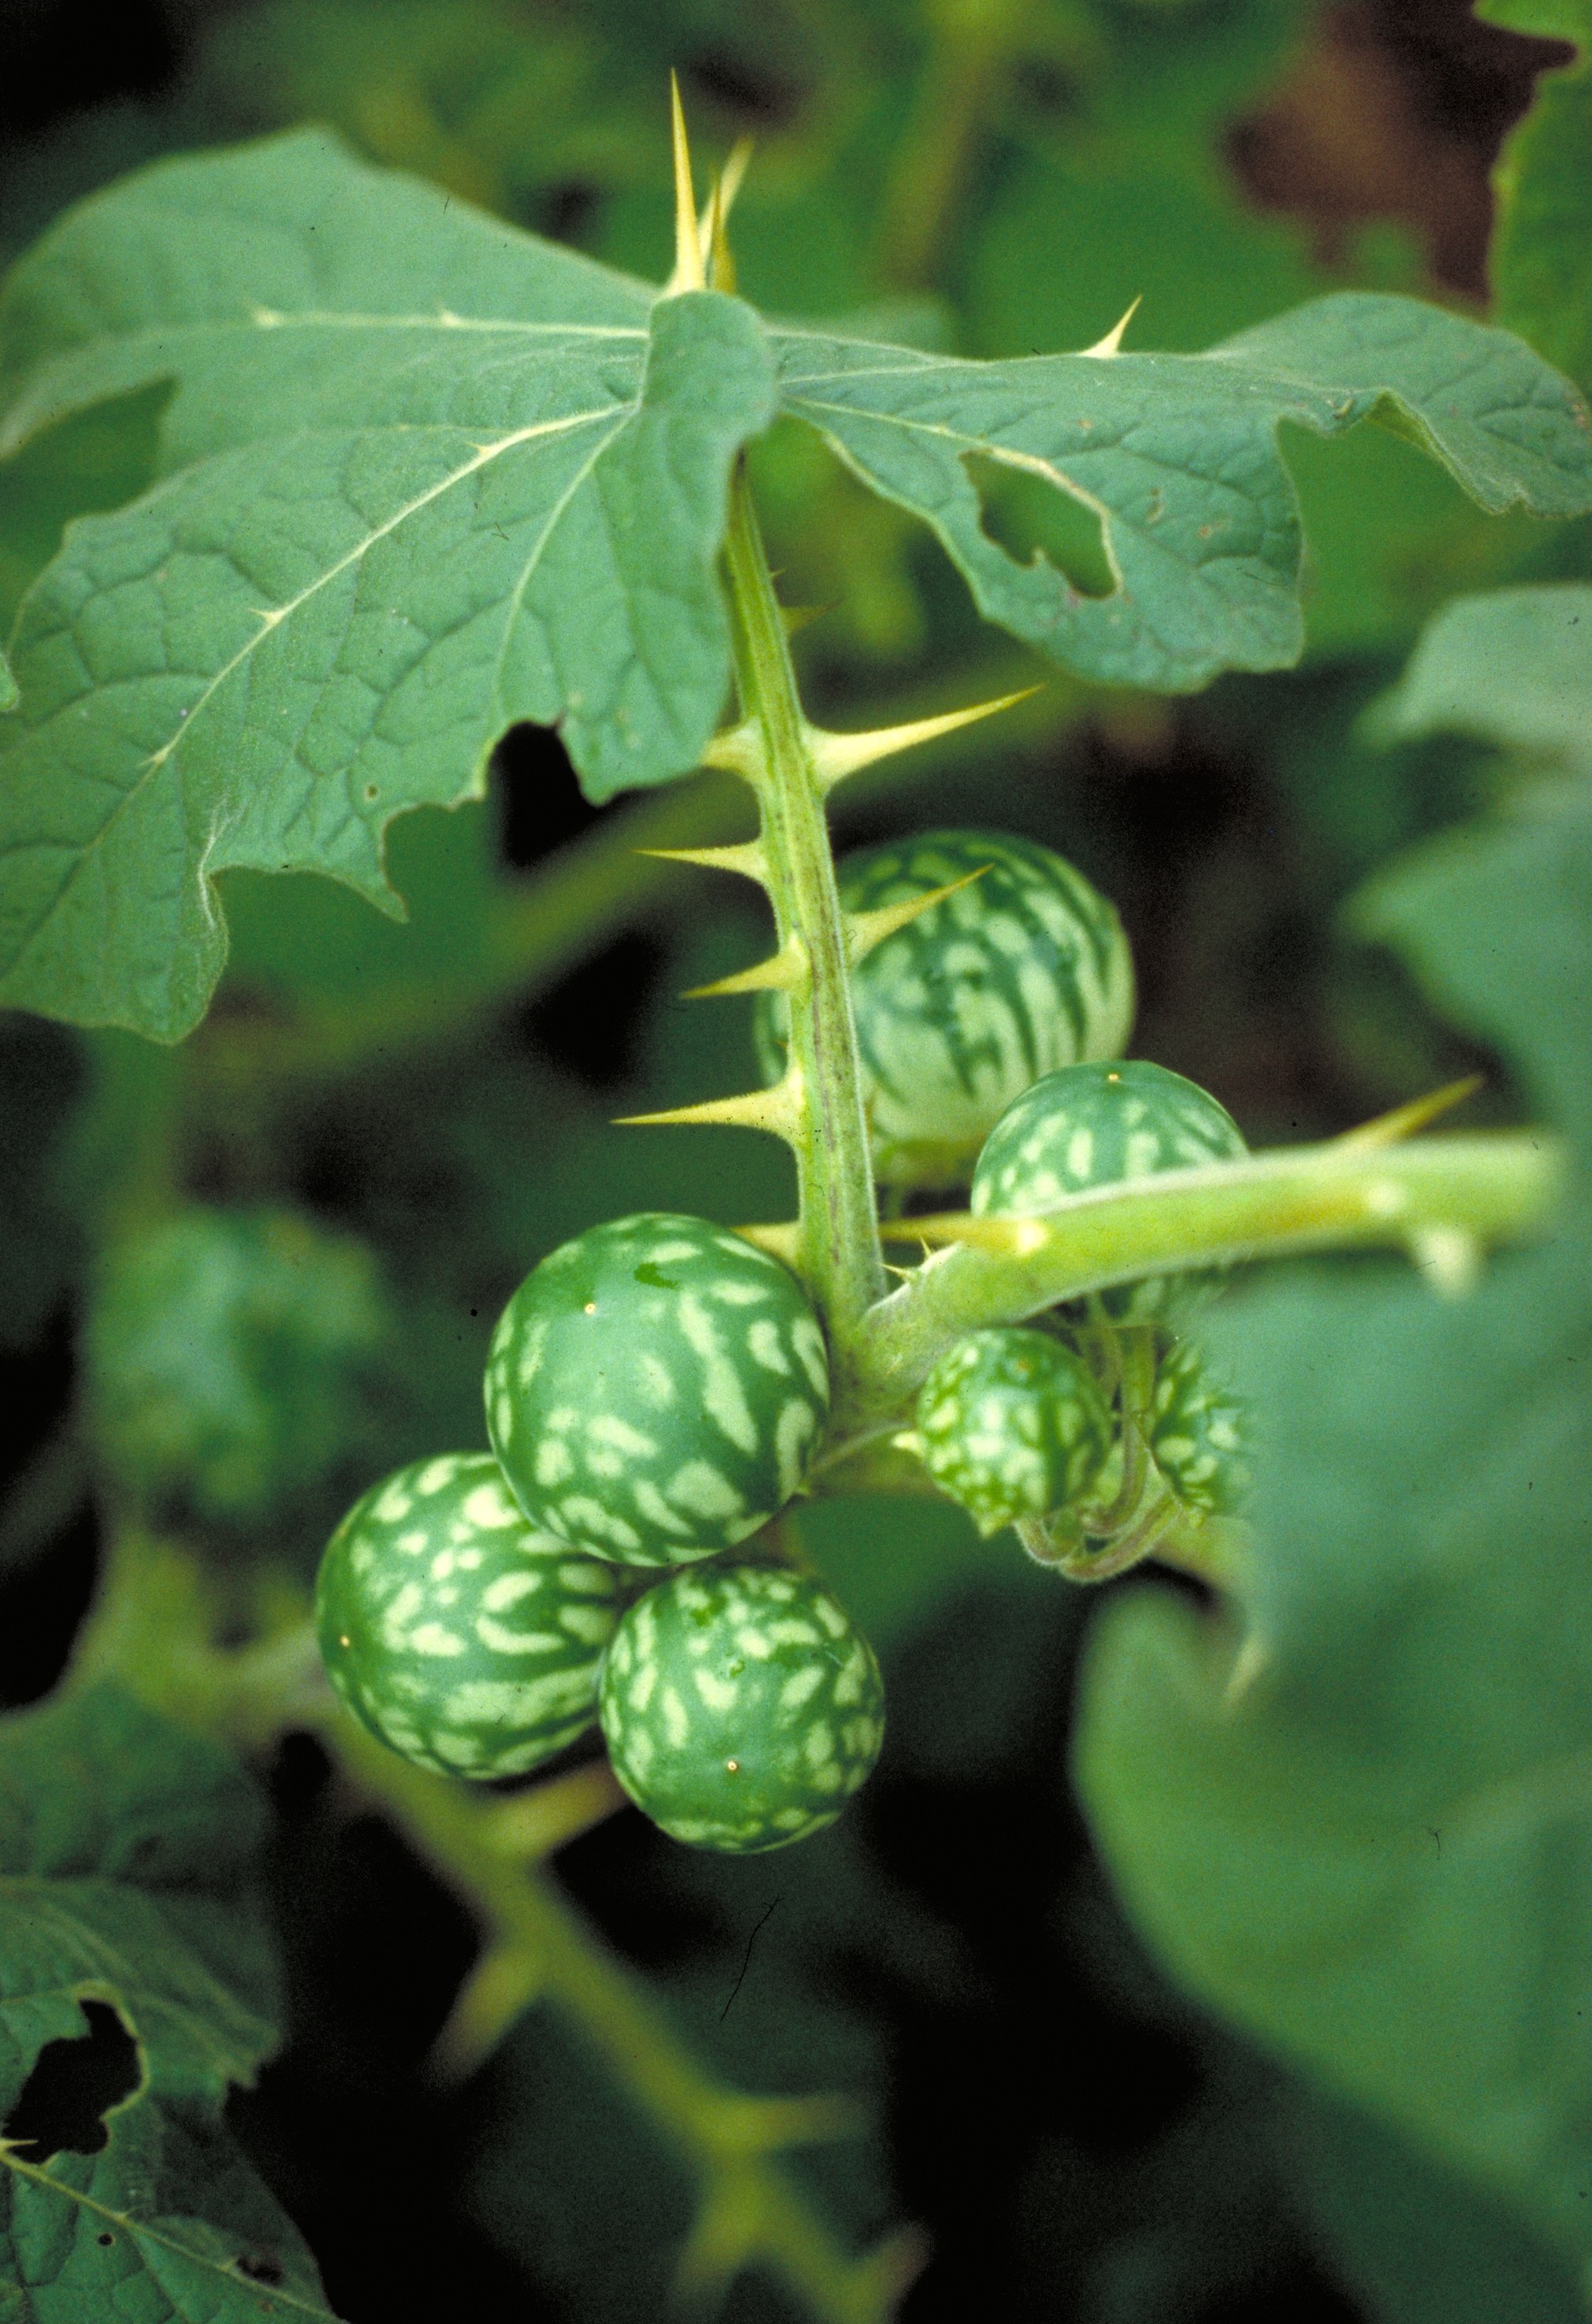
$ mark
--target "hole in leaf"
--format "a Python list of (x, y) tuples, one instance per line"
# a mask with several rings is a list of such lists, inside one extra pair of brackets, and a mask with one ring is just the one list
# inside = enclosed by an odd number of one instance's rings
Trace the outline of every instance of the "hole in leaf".
[(281, 2284), (284, 2281), (285, 2270), (282, 2263), (273, 2255), (264, 2252), (244, 2252), (237, 2255), (235, 2264), (238, 2273), (250, 2280), (273, 2287)]
[(115, 2008), (101, 2001), (85, 2000), (79, 2004), (88, 2028), (84, 2035), (52, 2040), (45, 2044), (4, 2125), (3, 2137), (17, 2145), (24, 2161), (41, 2163), (62, 2152), (94, 2155), (106, 2145), (108, 2134), (104, 2116), (135, 2093), (143, 2078), (138, 2045)]
[(603, 811), (587, 802), (561, 739), (555, 728), (526, 723), (514, 726), (499, 743), (493, 764), (498, 781), (503, 854), (507, 864), (516, 870), (532, 869), (555, 850), (589, 831)]
[(1030, 567), (1041, 558), (1058, 570), (1078, 594), (1093, 599), (1111, 596), (1117, 585), (1106, 551), (1103, 522), (1095, 511), (1043, 478), (983, 455), (967, 454), (963, 462), (981, 501), (981, 530), (1017, 564)]

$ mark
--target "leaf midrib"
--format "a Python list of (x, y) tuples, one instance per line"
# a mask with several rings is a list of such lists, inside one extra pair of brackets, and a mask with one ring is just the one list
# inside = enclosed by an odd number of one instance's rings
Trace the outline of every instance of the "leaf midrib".
[[(638, 398), (520, 429), (477, 449), (477, 456), (403, 507), (281, 608), (268, 609), (257, 631), (207, 684), (170, 740), (146, 760), (136, 779), (117, 796), (104, 821), (77, 855), (15, 960), (14, 967), (25, 963), (75, 884), (150, 780), (179, 753), (218, 691), (262, 643), (322, 589), (358, 562), (380, 541), (425, 507), (519, 445), (606, 420), (616, 423), (554, 508), (516, 586), (513, 602), (517, 608), (524, 588), (572, 494), (614, 438), (640, 410)], [(212, 860), (221, 831), (212, 826), (201, 860), (201, 875)], [(379, 432), (350, 429), (351, 434)]]
[(264, 2296), (300, 2315), (318, 2319), (318, 2324), (339, 2324), (333, 2312), (321, 2305), (313, 2305), (281, 2286), (256, 2284), (218, 2259), (179, 2241), (175, 2236), (99, 2201), (85, 2192), (54, 2177), (46, 2168), (22, 2161), (11, 2147), (0, 2140), (0, 2161), (17, 2176), (74, 2203), (92, 2216), (120, 2227), (134, 2245), (145, 2243), (160, 2246), (190, 2264), (207, 2269), (244, 2295)]

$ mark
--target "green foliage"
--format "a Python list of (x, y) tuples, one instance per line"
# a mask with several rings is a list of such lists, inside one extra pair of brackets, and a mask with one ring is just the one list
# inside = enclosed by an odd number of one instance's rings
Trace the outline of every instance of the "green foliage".
[(1378, 705), (1372, 715), (1373, 731), (1386, 742), (1451, 732), (1580, 770), (1592, 770), (1592, 585), (1567, 583), (1553, 586), (1527, 586), (1454, 600), (1430, 622), (1396, 688)]
[(1543, 76), (1532, 113), (1508, 140), (1496, 173), (1500, 214), (1492, 255), (1492, 273), (1500, 318), (1583, 386), (1592, 382), (1592, 12), (1583, 0), (1477, 0), (1476, 14), (1511, 30), (1572, 42), (1582, 52), (1571, 68)]
[(1115, 1441), (1110, 1413), (1087, 1362), (1059, 1340), (1040, 1331), (1018, 1327), (972, 1334), (937, 1363), (919, 1394), (915, 1430), (921, 1459), (938, 1485), (967, 1510), (986, 1537), (1020, 1517), (1042, 1517), (1087, 1498), (1101, 1474)]
[(873, 1768), (884, 1735), (884, 1688), (872, 1648), (827, 1590), (802, 1576), (759, 1565), (721, 1565), (675, 1575), (645, 1594), (625, 1616), (603, 1665), (599, 1713), (614, 1770), (635, 1803), (676, 1840), (733, 1853), (759, 1853), (807, 1838), (832, 1823)]
[[(1587, 1825), (1575, 1776), (1584, 1739), (1583, 1673), (1592, 1616), (1584, 1555), (1584, 1489), (1592, 1434), (1586, 1378), (1589, 1240), (1580, 1203), (1547, 1249), (1505, 1261), (1467, 1302), (1449, 1304), (1375, 1274), (1266, 1285), (1238, 1302), (1215, 1340), (1239, 1390), (1264, 1411), (1256, 1462), (1254, 1643), (1244, 1668), (1195, 1616), (1151, 1593), (1122, 1604), (1096, 1637), (1079, 1751), (1081, 1778), (1124, 1893), (1182, 1975), (1229, 2013), (1502, 2196), (1569, 2256), (1587, 2259), (1583, 1929), (1577, 1911)], [(1592, 1006), (1592, 817), (1573, 794), (1519, 822), (1464, 835), (1378, 886), (1373, 920), (1466, 1020), (1506, 1040), (1585, 1149), (1592, 1110), (1585, 1029)]]
[[(854, 915), (879, 911), (972, 879), (865, 954), (852, 984), (876, 1176), (886, 1185), (939, 1186), (964, 1182), (980, 1147), (1003, 1110), (1040, 1074), (1080, 1059), (1119, 1055), (1131, 1028), (1134, 998), (1132, 958), (1114, 907), (1054, 852), (1004, 834), (939, 831), (853, 855), (837, 869), (841, 902)], [(756, 1029), (765, 1077), (773, 1083), (785, 1071), (790, 1003), (772, 993), (760, 1002)]]
[(292, 2227), (241, 2159), (220, 2119), (229, 2086), (249, 2084), (275, 2040), (270, 1956), (251, 1889), (252, 1860), (264, 1825), (260, 1800), (233, 1763), (214, 1747), (155, 1719), (117, 1689), (105, 1686), (0, 1723), (0, 2105), (10, 2117), (35, 2070), (48, 2072), (51, 2045), (86, 2038), (85, 2003), (105, 2005), (136, 2047), (134, 2088), (75, 2144), (42, 2154), (24, 2143), (0, 2144), (0, 2258), (18, 2317), (134, 2313), (154, 2324), (255, 2324), (263, 2316), (329, 2318), (313, 2264)]
[[(721, 293), (670, 297), (498, 225), (413, 183), (362, 170), (325, 138), (301, 136), (153, 169), (71, 213), (14, 273), (6, 295), (5, 448), (95, 401), (172, 377), (158, 488), (122, 514), (83, 521), (30, 595), (15, 635), (23, 715), (9, 743), (0, 990), (41, 1010), (177, 1038), (201, 1015), (226, 954), (211, 881), (225, 868), (319, 868), (393, 908), (380, 844), (395, 812), (478, 794), (487, 751), (513, 718), (558, 719), (592, 798), (683, 772), (702, 752), (728, 674), (725, 617), (714, 576), (730, 460), (782, 409), (807, 420), (875, 489), (931, 523), (989, 616), (1093, 678), (1176, 689), (1199, 686), (1223, 667), (1278, 668), (1300, 653), (1298, 514), (1275, 439), (1282, 420), (1331, 435), (1374, 413), (1426, 447), (1485, 507), (1569, 514), (1592, 501), (1592, 447), (1565, 385), (1510, 337), (1400, 300), (1338, 295), (1195, 357), (1078, 356), (979, 365), (814, 331), (773, 331)], [(1021, 562), (986, 532), (971, 461), (1024, 470), (1097, 515), (1116, 586), (1082, 597), (1045, 556)]]
[(416, 1462), (370, 1489), (348, 1514), (328, 1545), (317, 1582), (317, 1627), (322, 1658), (338, 1697), (376, 1738), (417, 1765), (483, 1781), (527, 1773), (578, 1738), (595, 1721), (598, 1665), (618, 1619), (618, 1585), (614, 1566), (530, 1530), (489, 1454), (468, 1453)]
[[(1355, 908), (1516, 1072), (1482, 1101), (1497, 1122), (1544, 1106), (1586, 1148), (1592, 843), (1574, 797), (1527, 788), (1584, 769), (1582, 533), (1525, 512), (1592, 501), (1584, 416), (1509, 332), (1381, 294), (1420, 286), (1414, 245), (1384, 227), (1330, 237), (1259, 215), (1228, 161), (1316, 13), (1288, 0), (634, 10), (628, 0), (293, 0), (174, 17), (171, 95), (90, 118), (6, 171), (8, 229), (145, 154), (313, 117), (432, 189), (366, 170), (322, 135), (162, 165), (64, 218), (18, 272), (6, 307), (0, 604), (22, 609), (0, 811), (0, 991), (43, 1012), (173, 1038), (198, 1025), (228, 948), (234, 973), (187, 1050), (16, 1022), (0, 1043), (0, 1323), (32, 1355), (83, 1278), (88, 1389), (0, 1512), (0, 1538), (23, 1541), (55, 1471), (97, 1471), (108, 1521), (84, 1667), (123, 1669), (190, 1724), (264, 1743), (308, 1726), (338, 1775), (290, 1896), (301, 2051), (356, 2057), (362, 2009), (412, 2055), (440, 1953), (385, 1873), (369, 1877), (402, 2009), (384, 2008), (381, 1962), (330, 2016), (315, 1954), (354, 1950), (323, 1826), (357, 1786), (480, 1922), (481, 1950), (438, 2057), (481, 2061), (541, 1997), (447, 2124), (385, 2104), (422, 2194), (397, 2270), (449, 2233), (454, 2133), (501, 2248), (560, 2310), (651, 2320), (680, 2292), (734, 2323), (793, 2311), (884, 2324), (913, 2259), (864, 2248), (899, 2209), (878, 2135), (851, 2104), (783, 2098), (830, 2080), (893, 2116), (909, 2190), (939, 2212), (925, 2304), (1195, 2324), (1226, 2302), (1259, 2317), (1294, 2298), (1288, 2190), (1305, 2190), (1338, 2277), (1377, 2324), (1578, 2313), (1583, 1230), (1444, 1305), (1367, 1263), (1272, 1283), (1211, 1334), (1261, 1437), (1255, 1540), (1241, 1564), (1198, 1547), (1232, 1496), (1234, 1402), (1185, 1343), (1097, 1331), (1087, 1344), (1109, 1394), (1143, 1415), (1153, 1470), (1116, 1452), (1090, 1488), (1100, 1501), (1160, 1471), (1194, 1510), (1189, 1561), (1217, 1594), (1107, 1607), (1083, 1765), (1124, 1890), (1166, 1957), (1219, 2012), (1371, 2112), (1296, 2093), (1281, 2154), (1267, 2127), (1280, 2085), (1189, 2004), (1158, 1998), (1157, 2040), (1180, 2044), (1169, 2124), (1088, 2080), (1090, 1983), (1152, 1981), (1098, 1898), (1052, 1794), (1065, 1674), (1084, 1607), (1051, 1572), (981, 1549), (901, 1442), (917, 1381), (971, 1318), (1059, 1358), (1055, 1323), (1007, 1334), (1006, 1319), (1256, 1250), (1406, 1240), (1435, 1284), (1541, 1220), (1556, 1157), (1541, 1130), (1317, 1149), (1067, 1196), (1039, 1247), (992, 1232), (907, 1270), (865, 1330), (831, 1333), (836, 1391), (819, 1460), (777, 1528), (655, 1589), (639, 1615), (719, 1593), (759, 1600), (737, 1632), (695, 1656), (683, 1622), (671, 1666), (688, 1715), (679, 1785), (635, 1781), (638, 1737), (673, 1747), (662, 1689), (608, 1720), (637, 1796), (688, 1836), (729, 1785), (736, 1848), (670, 1850), (625, 1818), (569, 1883), (645, 1960), (666, 2015), (543, 1880), (535, 1859), (614, 1803), (600, 1761), (505, 1797), (410, 1766), (338, 1717), (304, 1636), (294, 1545), (425, 1446), (468, 1443), (487, 1325), (541, 1252), (624, 1213), (690, 1213), (713, 1264), (793, 1279), (693, 1214), (787, 1216), (789, 1161), (773, 1141), (605, 1122), (745, 1085), (728, 1037), (662, 989), (704, 983), (752, 957), (749, 919), (634, 846), (740, 837), (745, 804), (707, 779), (599, 825), (526, 877), (501, 864), (487, 761), (505, 728), (556, 723), (588, 798), (666, 781), (693, 763), (723, 711), (729, 667), (717, 552), (744, 446), (782, 595), (829, 618), (802, 638), (806, 689), (835, 724), (886, 725), (1032, 674), (1018, 650), (980, 643), (957, 562), (978, 606), (1074, 676), (893, 789), (844, 791), (836, 818), (860, 839), (930, 823), (1012, 822), (1120, 895), (1141, 945), (1146, 1047), (1224, 1091), (1257, 1139), (1324, 1136), (1474, 1062), (1384, 965), (1359, 975), (1319, 930), (1351, 875), (1503, 792), (1508, 811), (1380, 878)], [(92, 2154), (7, 2152), (3, 2179), (25, 2230), (0, 2255), (0, 2302), (150, 2318), (323, 2314), (312, 2268), (218, 2126), (268, 2040), (269, 1969), (243, 1871), (259, 1811), (208, 1749), (115, 1699), (67, 1697), (0, 1731), (16, 1766), (15, 1957), (66, 1947), (42, 1988), (0, 1977), (0, 2024), (22, 2024), (6, 2103), (51, 2043), (125, 2028), (142, 2080)], [(1496, 318), (1586, 383), (1585, 61), (1545, 81), (1504, 166)], [(806, 1687), (812, 1642), (782, 1638), (764, 1660), (775, 1560), (810, 1558), (835, 1599), (791, 1576), (891, 1655), (892, 1744), (865, 1810), (789, 1854), (860, 1778), (875, 1733), (825, 1792), (813, 1696), (782, 1705), (761, 1680)], [(588, 1499), (653, 1480), (634, 1447), (653, 1416), (618, 1409), (653, 1356), (709, 1455), (774, 1472), (745, 1514), (783, 1499), (773, 1403), (735, 1446), (736, 1409), (677, 1314), (665, 1355), (621, 1314), (607, 1361), (570, 1366), (579, 1426), (621, 1419)], [(667, 298), (668, 155), (661, 69), (723, 144), (755, 114), (760, 145), (733, 224), (740, 290)], [(448, 1628), (470, 1593), (580, 1565), (605, 1626), (625, 1574), (562, 1546), (532, 1556), (519, 1522), (434, 1548), (414, 1514), (377, 1519), (382, 1485), (340, 1548), (425, 1563), (403, 1634)], [(994, 2100), (986, 2209), (914, 2118), (1004, 2040), (1045, 2087)], [(878, 948), (941, 1007), (945, 938), (986, 923), (995, 875)], [(579, 825), (515, 746), (498, 798), (522, 863)], [(283, 2136), (297, 2066), (246, 2129), (319, 2242), (342, 2207), (308, 2184)], [(932, 1143), (966, 1057), (899, 1058), (893, 1082)], [(1029, 981), (995, 1111), (1056, 1063)], [(1227, 682), (1196, 710), (1101, 693), (1317, 665), (1304, 682)], [(1495, 19), (1587, 43), (1585, 0), (1491, 0)], [(486, 1732), (491, 1775), (555, 1748), (585, 1720)], [(736, 1392), (791, 1389), (822, 1436), (824, 1398), (733, 1341)], [(485, 1686), (548, 1591), (480, 1613)], [(103, 1826), (45, 1876), (26, 1844), (103, 1802)], [(1395, 695), (1380, 656), (1457, 587)], [(1054, 356), (1111, 326), (1136, 291), (1129, 341), (1175, 352)], [(367, 1634), (360, 1672), (387, 1695), (418, 1658)], [(518, 1005), (628, 931), (643, 936), (588, 983)], [(414, 1462), (453, 1509), (486, 1455)], [(76, 2180), (134, 2223), (84, 2227)]]
[(547, 1256), (512, 1298), (495, 1333), (485, 1380), (489, 1434), (511, 1489), (538, 1530), (626, 1566), (672, 1565), (735, 1546), (767, 1523), (797, 1491), (828, 1408), (828, 1374), (825, 1342), (807, 1296), (788, 1270), (745, 1241), (701, 1220), (651, 1212), (592, 1228)]
[(109, 1493), (147, 1523), (277, 1552), (350, 1489), (371, 1436), (376, 1402), (391, 1376), (384, 1344), (393, 1326), (370, 1251), (283, 1208), (193, 1208), (130, 1237), (109, 1250), (86, 1323), (83, 1355), (97, 1456)]

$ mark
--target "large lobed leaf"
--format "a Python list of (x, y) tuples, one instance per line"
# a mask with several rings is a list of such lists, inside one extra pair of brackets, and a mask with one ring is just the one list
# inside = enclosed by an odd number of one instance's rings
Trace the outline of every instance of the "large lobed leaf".
[[(0, 999), (175, 1039), (200, 1016), (226, 955), (215, 876), (228, 868), (323, 870), (389, 907), (382, 835), (395, 813), (479, 794), (490, 747), (514, 719), (558, 720), (590, 797), (667, 779), (695, 763), (728, 686), (727, 633), (715, 572), (732, 458), (782, 409), (809, 420), (869, 483), (933, 525), (990, 617), (1093, 679), (1178, 689), (1299, 656), (1298, 505), (1276, 442), (1283, 420), (1328, 436), (1376, 413), (1422, 442), (1485, 506), (1563, 514), (1592, 505), (1592, 441), (1574, 392), (1516, 339), (1404, 300), (1343, 294), (1198, 355), (965, 362), (814, 330), (775, 328), (718, 292), (673, 297), (490, 220), (438, 190), (363, 167), (314, 132), (153, 168), (73, 210), (15, 272), (0, 311), (0, 453), (99, 399), (171, 381), (159, 483), (125, 512), (79, 521), (23, 606), (14, 643), (23, 707), (0, 763)], [(1022, 562), (986, 533), (980, 494), (992, 466), (1099, 520), (1115, 586), (1090, 597), (1041, 555)]]
[(247, 1884), (264, 1812), (255, 1791), (224, 1753), (168, 1726), (116, 1689), (105, 1685), (0, 1722), (0, 2116), (9, 2116), (47, 2044), (85, 2037), (84, 2001), (108, 2005), (136, 2044), (139, 2081), (130, 2098), (106, 2114), (98, 2151), (34, 2155), (23, 2142), (0, 2145), (0, 2268), (6, 2324), (63, 2324), (124, 2314), (140, 2324), (257, 2324), (260, 2317), (329, 2319), (313, 2264), (292, 2227), (242, 2160), (220, 2118), (229, 2085), (248, 2083), (274, 2042), (269, 1954)]
[[(1082, 1784), (1122, 1891), (1164, 1954), (1207, 1998), (1460, 2171), (1486, 2181), (1582, 2270), (1592, 2261), (1592, 1567), (1587, 1564), (1587, 1478), (1592, 1471), (1592, 1223), (1583, 1194), (1548, 1246), (1500, 1262), (1473, 1297), (1448, 1302), (1377, 1271), (1273, 1282), (1236, 1302), (1214, 1336), (1263, 1419), (1254, 1615), (1266, 1659), (1245, 1681), (1226, 1639), (1180, 1601), (1141, 1590), (1112, 1607), (1093, 1644), (1078, 1759)], [(1592, 1124), (1592, 807), (1561, 792), (1493, 827), (1451, 837), (1377, 884), (1361, 923), (1395, 940), (1463, 1021), (1505, 1042), (1586, 1153)]]

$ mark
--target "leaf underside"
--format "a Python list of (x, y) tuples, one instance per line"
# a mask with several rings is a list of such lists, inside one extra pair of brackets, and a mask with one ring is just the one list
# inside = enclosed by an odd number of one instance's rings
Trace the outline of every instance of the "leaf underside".
[[(95, 401), (170, 380), (160, 481), (130, 508), (79, 521), (23, 606), (13, 647), (23, 709), (5, 732), (0, 825), (0, 1000), (174, 1040), (202, 1015), (227, 953), (215, 877), (227, 868), (320, 870), (397, 910), (382, 863), (385, 825), (406, 808), (480, 796), (491, 747), (514, 720), (558, 722), (590, 798), (667, 780), (696, 764), (728, 689), (727, 637), (716, 574), (732, 460), (782, 410), (805, 420), (875, 487), (932, 525), (991, 619), (1092, 680), (1176, 690), (1296, 660), (1301, 646), (1298, 503), (1277, 444), (1282, 421), (1329, 435), (1376, 415), (1423, 443), (1485, 506), (1560, 515), (1592, 506), (1592, 440), (1573, 392), (1513, 337), (1408, 300), (1350, 294), (1326, 300), (1201, 355), (1060, 356), (980, 364), (763, 321), (718, 292), (672, 297), (477, 214), (439, 190), (358, 164), (322, 133), (298, 133), (231, 152), (160, 164), (71, 211), (14, 273), (4, 301), (1, 453)], [(1020, 562), (985, 530), (979, 466), (994, 461), (1096, 512), (1115, 587), (1085, 597), (1041, 555)]]
[(220, 2116), (230, 2084), (248, 2084), (274, 2042), (268, 1950), (247, 1884), (264, 1809), (238, 1769), (218, 1750), (164, 1724), (116, 1688), (101, 1687), (0, 1722), (0, 2116), (9, 2116), (47, 2044), (83, 2038), (85, 2000), (109, 2006), (137, 2046), (138, 2083), (131, 2098), (106, 2113), (96, 2149), (42, 2154), (22, 2143), (0, 2147), (0, 2276), (10, 2290), (5, 2315), (24, 2324), (123, 2314), (143, 2324), (259, 2324), (260, 2318), (330, 2319), (313, 2264), (294, 2229), (243, 2160)]

